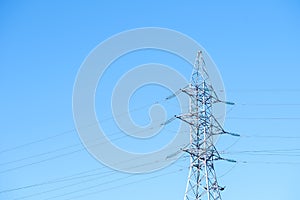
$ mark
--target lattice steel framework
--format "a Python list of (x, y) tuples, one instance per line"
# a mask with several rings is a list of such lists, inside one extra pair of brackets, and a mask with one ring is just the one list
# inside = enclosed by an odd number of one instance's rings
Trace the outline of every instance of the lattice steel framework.
[(212, 109), (214, 103), (221, 102), (216, 95), (212, 86), (209, 81), (208, 75), (206, 71), (205, 62), (202, 55), (202, 52), (198, 52), (194, 66), (190, 86), (181, 90), (190, 97), (190, 108), (189, 112), (176, 117), (189, 124), (190, 126), (190, 143), (187, 148), (182, 149), (190, 155), (190, 163), (188, 180), (184, 200), (221, 200), (220, 191), (224, 190), (224, 187), (219, 186), (216, 175), (214, 165), (214, 160), (222, 160), (214, 144), (217, 135), (226, 133), (213, 115)]

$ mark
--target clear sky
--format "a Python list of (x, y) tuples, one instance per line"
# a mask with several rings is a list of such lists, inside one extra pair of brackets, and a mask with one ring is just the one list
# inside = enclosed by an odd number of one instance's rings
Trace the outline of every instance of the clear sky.
[[(217, 145), (223, 157), (235, 159), (237, 164), (222, 161), (216, 163), (219, 184), (227, 187), (222, 193), (223, 200), (284, 199), (298, 199), (298, 190), (300, 159), (300, 135), (298, 125), (300, 121), (300, 88), (299, 84), (300, 62), (299, 58), (300, 46), (300, 4), (297, 0), (275, 1), (204, 1), (199, 0), (183, 1), (81, 1), (55, 1), (0, 1), (0, 70), (1, 112), (0, 135), (0, 200), (24, 199), (37, 200), (56, 199), (60, 200), (73, 199), (85, 200), (108, 199), (145, 199), (168, 199), (179, 200), (183, 199), (187, 178), (189, 160), (184, 156), (172, 165), (156, 172), (138, 175), (132, 175), (112, 170), (93, 158), (84, 148), (75, 129), (72, 110), (72, 96), (75, 79), (82, 63), (88, 54), (101, 42), (115, 34), (129, 29), (145, 27), (162, 27), (176, 30), (193, 38), (207, 50), (219, 69), (226, 89), (227, 100), (235, 102), (235, 106), (228, 108), (224, 129), (241, 134), (240, 138), (221, 136)], [(191, 72), (186, 63), (164, 52), (145, 51), (128, 55), (114, 63), (104, 76), (97, 89), (96, 99), (97, 115), (111, 140), (117, 145), (127, 150), (141, 152), (153, 151), (167, 143), (172, 135), (157, 137), (152, 141), (132, 141), (127, 137), (123, 137), (113, 120), (109, 107), (110, 95), (113, 85), (122, 74), (139, 64), (151, 62), (165, 63), (177, 70), (188, 79)], [(171, 92), (156, 86), (150, 86), (136, 92), (130, 102), (132, 118), (142, 125), (149, 123), (147, 107), (142, 107), (167, 97)], [(176, 100), (164, 104), (169, 117), (178, 113), (178, 108)], [(164, 133), (172, 133), (177, 125), (175, 120)]]

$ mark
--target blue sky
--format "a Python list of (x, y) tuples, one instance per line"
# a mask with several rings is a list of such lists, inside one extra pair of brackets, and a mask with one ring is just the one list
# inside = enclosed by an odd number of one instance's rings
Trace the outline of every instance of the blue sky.
[[(0, 154), (0, 199), (78, 199), (83, 200), (106, 199), (183, 199), (187, 177), (188, 158), (183, 157), (171, 166), (163, 170), (143, 175), (132, 175), (114, 171), (104, 166), (83, 149), (75, 129), (72, 111), (72, 97), (73, 87), (80, 65), (93, 48), (101, 42), (113, 35), (129, 29), (153, 26), (173, 29), (191, 37), (203, 46), (214, 60), (223, 78), (228, 100), (236, 103), (235, 107), (228, 107), (225, 129), (241, 134), (240, 139), (222, 135), (217, 145), (223, 156), (237, 160), (237, 164), (222, 162), (215, 163), (220, 185), (225, 185), (227, 189), (221, 194), (224, 200), (270, 199), (274, 200), (289, 199), (297, 199), (300, 160), (299, 155), (300, 136), (298, 128), (300, 105), (299, 68), (300, 36), (300, 4), (297, 0), (277, 1), (202, 1), (197, 1), (87, 1), (82, 3), (70, 1), (0, 1), (0, 89), (1, 93)], [(139, 52), (119, 62), (137, 64), (151, 62), (167, 62), (189, 79), (190, 72), (182, 61), (159, 52)], [(166, 89), (151, 87), (137, 92), (130, 105), (133, 109), (164, 98), (169, 93)], [(119, 71), (115, 63), (98, 89), (96, 106), (101, 111), (110, 100), (103, 97), (102, 92), (109, 94), (112, 86), (110, 76), (114, 79), (133, 66), (127, 65)], [(147, 109), (131, 114), (141, 124), (147, 124)], [(175, 101), (165, 105), (169, 115), (176, 114), (178, 110)], [(141, 152), (154, 149), (149, 141), (146, 146), (138, 144), (135, 149)], [(113, 142), (129, 150), (135, 150), (126, 142), (121, 139)], [(106, 129), (116, 131), (115, 122), (107, 120)], [(97, 113), (100, 117), (111, 116), (108, 108), (104, 113)], [(165, 143), (170, 136), (163, 137)], [(12, 189), (16, 190), (3, 192)]]

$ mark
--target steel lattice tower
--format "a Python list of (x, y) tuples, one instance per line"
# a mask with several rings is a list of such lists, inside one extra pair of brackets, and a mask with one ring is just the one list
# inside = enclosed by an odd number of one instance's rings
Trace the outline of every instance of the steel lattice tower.
[(220, 191), (224, 190), (224, 187), (219, 186), (216, 175), (214, 165), (214, 160), (227, 160), (220, 157), (220, 156), (214, 144), (217, 135), (226, 133), (213, 115), (212, 109), (214, 103), (219, 102), (228, 103), (219, 100), (211, 84), (210, 83), (208, 74), (206, 71), (205, 62), (202, 55), (201, 50), (197, 55), (192, 74), (190, 86), (181, 90), (190, 97), (190, 107), (189, 112), (176, 117), (189, 124), (190, 128), (190, 143), (187, 148), (182, 149), (190, 155), (190, 162), (188, 180), (184, 200), (221, 200)]

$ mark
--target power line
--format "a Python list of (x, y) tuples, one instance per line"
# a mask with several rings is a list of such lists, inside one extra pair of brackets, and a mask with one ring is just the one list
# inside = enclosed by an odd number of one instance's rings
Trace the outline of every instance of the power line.
[[(81, 195), (70, 197), (72, 198), (64, 199), (67, 200), (71, 200), (89, 196), (92, 195), (101, 193), (106, 191), (113, 190), (118, 188), (125, 187), (129, 185), (145, 181), (152, 179), (157, 178), (171, 174), (176, 173), (177, 173), (183, 170), (183, 168), (178, 169), (180, 170), (174, 170), (176, 171), (169, 172), (162, 174), (156, 175), (148, 178), (140, 179), (142, 180), (133, 181), (128, 183), (122, 184), (104, 189), (99, 190), (92, 192), (86, 193)], [(278, 162), (258, 161), (237, 161), (234, 166), (225, 173), (224, 174), (220, 176), (220, 178), (223, 177), (232, 171), (236, 166), (236, 164), (276, 164), (283, 165), (281, 164), (294, 165), (300, 165), (300, 162)], [(43, 200), (48, 200), (57, 198), (62, 197), (76, 193), (88, 190), (93, 188), (88, 187), (82, 189), (67, 193), (60, 195), (54, 196)], [(102, 185), (109, 184), (106, 182), (102, 183), (100, 184)], [(125, 176), (124, 179), (127, 179)], [(121, 180), (119, 179), (114, 179), (117, 180)]]
[[(61, 178), (52, 180), (39, 183), (29, 185), (13, 188), (0, 191), (0, 193), (4, 193), (13, 192), (18, 190), (22, 190), (31, 188), (38, 187), (46, 185), (54, 184), (58, 183), (71, 181), (73, 180), (80, 179), (92, 176), (96, 176), (101, 174), (112, 173), (111, 171), (106, 171), (104, 172), (103, 172), (91, 174), (86, 175), (78, 176), (78, 174), (82, 174), (82, 171), (81, 173), (77, 173), (77, 175), (72, 175), (65, 178)], [(106, 167), (101, 167), (103, 168), (97, 168), (97, 170), (103, 169)], [(116, 173), (116, 171), (112, 172), (115, 173)], [(96, 170), (92, 170), (90, 171), (94, 171)], [(104, 175), (103, 177), (105, 177)]]
[[(35, 187), (63, 182), (84, 178), (109, 173), (108, 175), (105, 175), (105, 177), (117, 173), (117, 171), (110, 172), (103, 172), (85, 175), (79, 176), (78, 175), (89, 173), (95, 171), (106, 168), (107, 167), (100, 167), (102, 168), (98, 168), (74, 174), (73, 175), (60, 178), (39, 183), (29, 185), (13, 188), (8, 189), (0, 191), (0, 193), (4, 193), (11, 192), (19, 190), (27, 189)], [(66, 186), (60, 187), (47, 191), (37, 193), (36, 195), (47, 193), (53, 191), (59, 190), (63, 188), (72, 187), (70, 186), (78, 185), (83, 183), (92, 181), (97, 179), (99, 178), (95, 178), (87, 180), (86, 180), (82, 182), (82, 181), (78, 183), (72, 184)], [(131, 168), (134, 168), (148, 165), (159, 162), (169, 162), (171, 158), (170, 158), (163, 160), (156, 160), (156, 161), (138, 165), (134, 166), (129, 167)], [(120, 163), (129, 162), (130, 162), (139, 158), (135, 158), (135, 159), (120, 161)], [(173, 148), (178, 150), (179, 146), (177, 146)], [(32, 195), (28, 196), (28, 197), (32, 197)], [(27, 196), (26, 197), (23, 198), (27, 198)]]
[[(6, 149), (0, 151), (0, 154), (15, 150), (31, 145), (49, 140), (65, 135), (69, 133), (76, 132), (76, 131), (75, 127), (74, 129), (70, 129), (51, 136), (40, 139), (30, 142)], [(300, 117), (227, 117), (227, 119), (240, 120), (300, 120)], [(257, 103), (253, 104), (246, 103), (248, 104), (235, 104), (238, 105), (247, 106), (245, 105), (254, 106), (280, 106), (278, 105), (287, 106), (300, 106), (300, 104), (264, 104), (266, 103), (261, 104)], [(137, 111), (145, 108), (150, 105), (154, 105), (163, 101), (157, 101), (154, 103), (145, 105), (131, 110), (125, 113), (117, 115), (117, 117), (119, 117), (125, 114)], [(115, 117), (111, 116), (98, 121), (98, 123), (106, 121)], [(98, 124), (92, 124), (88, 126), (93, 126)]]
[(260, 89), (256, 88), (245, 88), (243, 89), (227, 89), (226, 92), (232, 92), (243, 93), (247, 93), (264, 92), (269, 92), (273, 93), (278, 92), (285, 92), (289, 93), (294, 92), (300, 92), (300, 89), (298, 88), (264, 88)]
[(293, 162), (277, 161), (237, 161), (238, 163), (245, 164), (261, 164), (276, 165), (300, 165), (300, 162)]
[[(100, 177), (96, 177), (78, 182), (62, 186), (61, 186), (48, 190), (35, 193), (25, 196), (14, 199), (15, 200), (27, 199), (28, 198), (41, 195), (44, 194), (49, 193), (60, 190), (75, 186), (83, 184), (89, 182), (97, 180), (101, 180), (101, 178), (108, 177), (114, 174), (115, 174), (119, 173), (117, 171), (113, 171), (109, 173)], [(134, 176), (138, 176), (136, 174), (132, 174), (122, 178), (118, 178), (104, 182), (99, 183), (91, 186), (86, 187), (82, 189), (80, 189), (80, 191), (83, 191), (98, 187), (102, 185), (107, 185), (105, 184), (116, 182), (120, 180), (126, 179)], [(151, 162), (144, 164), (140, 165), (132, 166), (132, 168), (141, 167), (141, 166), (150, 165), (154, 163), (161, 162), (166, 162), (166, 160), (160, 160), (158, 161)], [(74, 191), (57, 196), (49, 198), (47, 199), (51, 199), (64, 196), (75, 193), (77, 193), (79, 190), (74, 190)], [(99, 173), (95, 174), (91, 174), (80, 177), (80, 178), (84, 178), (92, 176), (102, 175), (104, 173)], [(27, 189), (25, 188), (14, 188), (16, 189), (12, 189), (9, 191), (13, 191), (21, 189)], [(54, 183), (62, 182), (59, 180)], [(72, 179), (77, 179), (76, 177)]]
[[(153, 179), (168, 175), (172, 174), (177, 173), (183, 170), (184, 169), (181, 169), (173, 171), (158, 175), (153, 176), (139, 180), (126, 183), (127, 184), (122, 184), (112, 187), (100, 190), (94, 192), (86, 193), (81, 195), (66, 199), (67, 200), (77, 199), (82, 197), (86, 197), (95, 194), (99, 194), (99, 193), (115, 189), (122, 187), (128, 186), (129, 185), (138, 183)], [(61, 197), (66, 195), (59, 195), (61, 196), (57, 196), (45, 199), (45, 200), (49, 200), (55, 198)], [(81, 190), (77, 191), (79, 192), (83, 191)], [(70, 193), (67, 195), (72, 194), (74, 193)]]
[[(0, 193), (13, 191), (17, 190), (26, 189), (32, 187), (40, 186), (46, 184), (56, 183), (61, 182), (68, 181), (76, 179), (89, 177), (98, 175), (108, 173), (108, 174), (104, 176), (109, 176), (115, 173), (116, 172), (100, 172), (102, 173), (90, 174), (78, 177), (74, 177), (70, 176), (62, 179), (58, 179), (55, 181), (48, 181), (40, 184), (35, 184), (30, 186), (26, 186), (8, 190), (2, 191)], [(300, 163), (296, 162), (281, 162), (263, 161), (237, 161), (237, 163), (241, 163), (245, 164), (249, 163), (250, 164), (282, 164), (295, 165), (299, 165)], [(262, 150), (253, 150), (237, 151), (241, 153), (250, 152), (267, 152), (276, 151), (274, 152), (283, 151), (300, 151), (300, 149), (266, 149)], [(19, 199), (23, 199), (42, 194), (49, 193), (49, 192), (59, 190), (57, 187), (56, 189), (42, 192), (36, 193), (32, 195), (29, 195), (25, 197), (17, 198)], [(80, 183), (76, 183), (65, 186), (59, 188), (64, 188), (73, 186), (78, 185), (81, 183), (85, 183), (99, 178), (93, 178), (92, 180), (90, 179), (86, 181), (81, 181)], [(75, 174), (77, 175), (101, 169), (102, 168), (98, 168), (96, 169), (95, 169), (79, 173)], [(234, 169), (230, 169), (230, 171), (220, 176), (221, 177), (225, 176), (228, 173)], [(102, 184), (100, 185), (104, 184), (106, 183), (100, 183)], [(230, 153), (234, 153), (236, 152), (232, 152)], [(59, 197), (61, 196), (57, 196), (55, 197)]]
[(300, 103), (237, 103), (236, 106), (300, 106)]
[[(53, 135), (51, 136), (40, 139), (30, 142), (26, 143), (13, 147), (1, 150), (0, 149), (0, 154), (4, 153), (18, 149), (31, 145), (43, 142), (49, 140), (65, 135), (69, 133), (76, 132), (77, 128), (73, 128)], [(168, 101), (170, 99), (167, 97), (160, 100), (147, 104), (145, 104), (142, 106), (129, 110), (126, 112), (121, 113), (114, 116), (110, 115), (98, 120), (97, 124), (88, 124), (87, 127), (90, 126), (95, 126), (99, 123), (105, 122), (106, 121), (111, 120), (117, 117), (120, 117), (126, 114), (132, 113), (137, 111), (142, 110), (150, 106)]]
[[(46, 155), (64, 150), (70, 148), (77, 146), (81, 146), (81, 143), (77, 143), (79, 144), (75, 144), (68, 146), (56, 149), (55, 150), (46, 152), (39, 154), (34, 155), (11, 161), (3, 163), (0, 163), (0, 167), (1, 166), (14, 163), (16, 162), (23, 161), (29, 159)], [(2, 173), (18, 169), (28, 166), (51, 160), (69, 155), (76, 153), (80, 151), (85, 150), (85, 148), (80, 148), (80, 149), (63, 154), (58, 155), (39, 161), (32, 163), (27, 164), (13, 168), (2, 171), (0, 171), (0, 173)], [(258, 135), (241, 135), (241, 139), (242, 137), (247, 138), (264, 138), (291, 139), (300, 139), (300, 137), (298, 136), (276, 136)], [(124, 136), (110, 140), (113, 141), (118, 140), (123, 138), (127, 136)], [(112, 134), (111, 135), (118, 133), (120, 132), (116, 132)], [(166, 130), (170, 132), (172, 131), (168, 130)], [(236, 142), (233, 144), (234, 145)]]
[(234, 163), (234, 164), (231, 168), (221, 175), (216, 178), (221, 178), (227, 175), (234, 170), (234, 169), (237, 165), (239, 163)]
[(236, 151), (222, 152), (225, 154), (241, 154), (245, 155), (262, 156), (277, 156), (294, 157), (299, 157), (300, 155), (300, 149), (269, 149), (267, 150), (250, 150)]
[(300, 117), (229, 117), (226, 119), (239, 120), (300, 120)]
[[(19, 166), (11, 168), (1, 171), (0, 170), (0, 174), (8, 172), (22, 168), (30, 166), (44, 162), (67, 156), (77, 153), (81, 152), (82, 151), (87, 149), (84, 147), (81, 148), (76, 150), (61, 154), (57, 155), (44, 159), (34, 162), (33, 162)], [(107, 142), (115, 141), (122, 139), (129, 136), (125, 135), (124, 135), (119, 137), (108, 141)], [(101, 143), (95, 143), (90, 146), (105, 144), (106, 142), (106, 141), (102, 141)], [(67, 149), (67, 148), (75, 146), (76, 145), (71, 145), (68, 147), (62, 148), (59, 150), (63, 149)], [(37, 157), (41, 155), (42, 154), (38, 154), (36, 155), (31, 156), (28, 158), (33, 157)], [(95, 141), (97, 142), (97, 140), (101, 140), (103, 138), (97, 138)], [(44, 153), (41, 153), (46, 155), (50, 153), (48, 152)], [(25, 160), (29, 157), (20, 159), (21, 160)], [(53, 151), (55, 152), (60, 151), (57, 149)], [(18, 161), (14, 160), (16, 161), (9, 161), (12, 163)], [(154, 127), (149, 127), (149, 129), (152, 129)], [(6, 164), (7, 163), (2, 163), (2, 165)], [(140, 131), (138, 132), (142, 132), (144, 131)], [(121, 132), (123, 131), (118, 131)]]
[(63, 154), (57, 155), (46, 159), (42, 159), (42, 160), (30, 163), (15, 167), (11, 168), (1, 171), (0, 170), (0, 174), (9, 172), (15, 170), (30, 166), (41, 163), (52, 160), (66, 156), (68, 156), (79, 152), (85, 149), (80, 149), (78, 150), (77, 150)]
[[(0, 174), (19, 169), (21, 168), (48, 161), (63, 157), (77, 153), (86, 149), (84, 147), (73, 151), (62, 154), (56, 155), (46, 159), (42, 159), (42, 160), (30, 163), (15, 167), (0, 171)], [(3, 163), (0, 164), (0, 166), (1, 166), (17, 162), (22, 161), (33, 158), (38, 157), (60, 151), (77, 146), (81, 145), (81, 143), (77, 143), (79, 144), (75, 144), (50, 151), (39, 154), (34, 155), (27, 157), (11, 161)], [(263, 138), (269, 138), (288, 139), (300, 139), (300, 137), (294, 136), (275, 136), (255, 135), (241, 135), (241, 137), (250, 138), (260, 137)], [(109, 141), (114, 141), (127, 137), (126, 135), (119, 137), (111, 140)], [(114, 135), (118, 133), (120, 133), (123, 131), (119, 131), (111, 134), (109, 135)], [(96, 143), (98, 145), (103, 143)], [(172, 131), (170, 130), (166, 130), (170, 132)], [(97, 139), (98, 140), (102, 138)]]
[[(68, 133), (74, 132), (77, 129), (70, 129), (72, 130), (65, 131), (55, 135), (45, 138), (41, 139), (21, 145), (8, 149), (1, 151), (0, 150), (0, 154), (6, 152), (18, 149), (26, 146), (52, 139), (59, 137), (60, 135), (64, 135)], [(0, 164), (1, 165), (12, 163), (40, 156), (45, 155), (69, 148), (70, 146), (70, 148), (75, 146), (75, 144), (73, 145), (57, 149), (51, 152), (47, 152), (40, 154), (35, 155), (24, 158), (6, 163), (4, 163)], [(258, 163), (265, 164), (289, 164), (293, 165), (293, 164), (297, 165), (300, 164), (300, 163), (294, 162), (271, 162), (263, 161), (265, 162), (255, 161), (241, 161), (240, 163), (250, 163), (260, 164)], [(257, 135), (251, 136), (247, 135), (243, 137), (256, 137), (275, 138), (282, 138), (291, 139), (300, 138), (300, 137), (288, 136), (267, 136)], [(265, 106), (263, 105), (270, 106), (277, 106), (274, 104), (261, 104), (257, 106)], [(297, 104), (281, 104), (284, 105), (299, 105)], [(300, 118), (283, 118), (286, 119), (300, 119)], [(280, 120), (278, 118), (269, 118), (272, 119)], [(28, 189), (24, 187), (20, 189)], [(76, 143), (76, 146), (81, 145)], [(27, 165), (25, 166), (30, 166), (31, 164)], [(263, 119), (261, 118), (255, 118), (258, 119)], [(270, 119), (268, 118), (262, 118), (265, 119)], [(104, 119), (103, 121), (107, 120), (108, 119)], [(37, 162), (35, 163), (39, 163), (41, 162)], [(64, 156), (64, 153), (63, 155), (60, 156)], [(248, 152), (243, 152), (246, 153)], [(40, 161), (43, 162), (45, 161)], [(69, 180), (64, 180), (67, 181)]]
[[(55, 149), (51, 151), (46, 152), (37, 154), (31, 156), (25, 157), (18, 159), (2, 163), (0, 163), (0, 167), (1, 166), (14, 163), (16, 162), (23, 161), (29, 159), (38, 157), (50, 154), (64, 150), (74, 147), (78, 146), (82, 146), (82, 144), (81, 143), (78, 143), (74, 144), (60, 148)], [(112, 133), (107, 136), (112, 136), (118, 134), (118, 133), (122, 133), (122, 131), (119, 131)], [(111, 140), (109, 141), (113, 141), (121, 139), (127, 136), (124, 136), (126, 135), (119, 137)], [(105, 137), (101, 137), (96, 139), (93, 141), (98, 141), (104, 138)], [(81, 148), (79, 149), (83, 150), (86, 148)], [(102, 144), (104, 143), (99, 143)]]
[(245, 150), (235, 151), (232, 153), (243, 153), (254, 152), (258, 153), (265, 152), (287, 152), (296, 151), (300, 151), (300, 148), (293, 148), (289, 149), (271, 149), (255, 150)]
[[(14, 200), (18, 200), (25, 199), (32, 197), (37, 196), (48, 193), (64, 189), (78, 185), (79, 185), (89, 182), (101, 179), (102, 178), (106, 177), (112, 174), (116, 173), (117, 172), (113, 172), (110, 174), (99, 177), (96, 176), (98, 175), (92, 175), (95, 177), (90, 179), (84, 180), (82, 180), (79, 182), (74, 183), (62, 186), (57, 187), (53, 189), (48, 190), (40, 192), (25, 196), (14, 199)], [(134, 175), (132, 175), (127, 176), (130, 177)], [(101, 183), (104, 184), (106, 183)], [(98, 185), (100, 185), (99, 183)]]
[(74, 147), (79, 146), (81, 146), (80, 142), (75, 144), (60, 148), (50, 151), (38, 154), (33, 155), (26, 157), (25, 157), (18, 159), (2, 163), (0, 163), (0, 166), (2, 166), (18, 162), (34, 158), (50, 154), (64, 150)]
[(300, 139), (300, 136), (294, 136), (290, 135), (289, 137), (289, 135), (285, 136), (271, 135), (245, 135), (241, 134), (241, 137), (248, 138), (260, 138), (275, 139)]
[(4, 153), (18, 149), (23, 148), (23, 147), (31, 145), (42, 142), (58, 137), (75, 131), (75, 129), (69, 129), (71, 130), (64, 131), (60, 133), (47, 137), (40, 139), (30, 142), (26, 143), (13, 147), (6, 149), (0, 151), (0, 154)]

